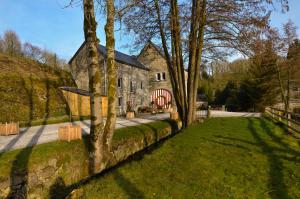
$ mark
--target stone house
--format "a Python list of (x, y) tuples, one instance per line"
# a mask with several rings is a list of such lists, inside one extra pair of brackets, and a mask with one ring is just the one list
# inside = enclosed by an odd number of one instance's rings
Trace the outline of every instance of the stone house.
[[(117, 104), (117, 111), (119, 115), (125, 114), (129, 104), (137, 111), (139, 107), (143, 107), (155, 105), (160, 108), (165, 109), (175, 104), (173, 96), (172, 89), (166, 62), (163, 54), (157, 46), (149, 41), (137, 56), (133, 56), (122, 53), (118, 51), (115, 51), (115, 58), (118, 69), (117, 93), (118, 97)], [(85, 57), (86, 55), (86, 46), (84, 42), (69, 62), (72, 75), (79, 89), (89, 91), (88, 69)], [(102, 95), (105, 96), (107, 95), (106, 55), (106, 48), (100, 44), (98, 48), (99, 56), (99, 60), (102, 73)]]

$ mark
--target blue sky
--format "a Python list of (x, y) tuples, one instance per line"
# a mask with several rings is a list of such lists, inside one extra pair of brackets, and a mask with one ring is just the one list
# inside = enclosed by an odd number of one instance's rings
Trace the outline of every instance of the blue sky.
[[(69, 0), (0, 0), (0, 35), (3, 35), (3, 32), (8, 29), (16, 31), (22, 42), (26, 41), (43, 48), (45, 48), (57, 53), (60, 56), (68, 60), (76, 51), (83, 41), (83, 15), (81, 6), (65, 8), (63, 7), (68, 4)], [(279, 10), (272, 13), (271, 22), (271, 26), (281, 27), (289, 18), (300, 28), (300, 0), (290, 0), (290, 11), (284, 15)], [(123, 48), (124, 45), (129, 44), (133, 38), (129, 35), (122, 34), (122, 32), (118, 32), (115, 34), (116, 40), (116, 48), (121, 51), (126, 53), (130, 52), (128, 48)], [(104, 19), (98, 22), (98, 36), (100, 39), (101, 44), (105, 44), (105, 37), (103, 28), (105, 18), (97, 14), (97, 19)], [(300, 29), (298, 29), (298, 33), (300, 36)]]

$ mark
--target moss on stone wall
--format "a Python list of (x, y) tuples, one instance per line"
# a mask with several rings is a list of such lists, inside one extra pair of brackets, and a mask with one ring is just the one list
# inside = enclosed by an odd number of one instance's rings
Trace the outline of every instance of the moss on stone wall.
[[(73, 188), (74, 184), (78, 184), (89, 175), (88, 166), (88, 149), (87, 136), (84, 139), (79, 141), (66, 142), (60, 141), (44, 144), (33, 147), (13, 151), (5, 153), (0, 153), (0, 198), (5, 198), (9, 194), (11, 190), (25, 183), (28, 183), (28, 198), (47, 198), (53, 196), (59, 197), (60, 191), (67, 193), (69, 189)], [(115, 157), (111, 162), (110, 167), (126, 159), (131, 155), (170, 135), (178, 130), (177, 122), (172, 121), (160, 121), (156, 122), (118, 129), (114, 133), (113, 148)]]

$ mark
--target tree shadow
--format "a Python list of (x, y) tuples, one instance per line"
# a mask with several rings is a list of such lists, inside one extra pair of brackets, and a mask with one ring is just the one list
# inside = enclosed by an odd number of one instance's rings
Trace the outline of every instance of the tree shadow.
[[(274, 199), (278, 199), (289, 198), (287, 191), (287, 187), (284, 182), (283, 168), (284, 168), (283, 164), (279, 157), (275, 154), (274, 148), (269, 145), (268, 143), (263, 140), (255, 128), (253, 118), (248, 118), (248, 129), (249, 129), (252, 136), (254, 138), (264, 154), (265, 154), (268, 160), (269, 164), (269, 183), (268, 181), (269, 193), (270, 197)], [(262, 122), (263, 118), (259, 120)]]
[[(267, 192), (271, 198), (277, 199), (290, 198), (288, 195), (287, 188), (288, 188), (284, 182), (284, 178), (283, 169), (284, 169), (283, 160), (284, 160), (296, 163), (300, 163), (300, 153), (283, 142), (283, 140), (271, 130), (264, 118), (258, 119), (252, 118), (248, 118), (248, 128), (255, 142), (251, 142), (247, 140), (242, 139), (223, 136), (219, 135), (214, 137), (219, 140), (210, 139), (203, 137), (201, 139), (228, 147), (232, 147), (247, 151), (255, 151), (256, 153), (260, 153), (267, 157), (269, 168), (269, 178), (268, 185), (269, 191)], [(259, 121), (259, 126), (263, 131), (273, 142), (267, 142), (260, 134), (254, 124), (256, 120)], [(274, 146), (275, 143), (278, 146)], [(258, 150), (255, 149), (258, 148)]]
[[(229, 137), (223, 136), (213, 136), (219, 139), (235, 141), (246, 144), (257, 147), (260, 147), (260, 145), (256, 143), (241, 139)], [(286, 149), (280, 147), (270, 146), (274, 151), (282, 152), (285, 153), (292, 154), (296, 156), (300, 157), (300, 155), (296, 155), (299, 154), (300, 154), (300, 153), (294, 150), (289, 147)], [(229, 144), (225, 142), (216, 141), (212, 140), (209, 141), (215, 141), (213, 142), (218, 143), (224, 145), (239, 146), (236, 144)], [(280, 156), (285, 159), (289, 159), (292, 160), (292, 158), (284, 157), (286, 156)], [(208, 140), (209, 139), (203, 138), (204, 139)], [(272, 133), (271, 135), (273, 135)]]
[(64, 178), (58, 177), (55, 181), (53, 185), (51, 185), (49, 193), (50, 194), (50, 198), (53, 199), (61, 199), (65, 198), (64, 192), (65, 194), (67, 187), (63, 179)]
[[(265, 120), (260, 120), (260, 125), (262, 129), (264, 129), (267, 134), (272, 140), (283, 148), (284, 148), (289, 152), (294, 154), (300, 156), (300, 152), (298, 152), (290, 147), (285, 143), (283, 142), (281, 137), (273, 133), (272, 132), (272, 131), (268, 126)], [(281, 123), (280, 124), (282, 125), (278, 125), (281, 127), (283, 131), (287, 131), (288, 130), (286, 126)], [(288, 134), (289, 137), (292, 134)], [(267, 120), (271, 122), (273, 122), (269, 120), (269, 119)]]
[[(232, 147), (244, 150), (249, 152), (251, 151), (250, 149), (246, 147), (241, 144), (235, 144), (224, 142), (211, 139), (205, 138), (206, 137), (201, 137), (200, 139), (213, 143), (229, 147)], [(228, 139), (230, 139), (229, 137)], [(256, 152), (258, 152), (257, 150)]]
[[(166, 140), (178, 134), (181, 131), (173, 131), (170, 135), (163, 138), (157, 141), (150, 145), (144, 140), (145, 148), (131, 155), (123, 161), (117, 162), (113, 165), (109, 165), (109, 167), (101, 172), (97, 174), (88, 176), (88, 177), (81, 180), (68, 186), (57, 186), (62, 183), (60, 183), (60, 179), (57, 179), (55, 183), (51, 186), (52, 188), (50, 194), (52, 198), (64, 198), (70, 194), (73, 190), (78, 189), (94, 180), (100, 179), (100, 178), (109, 173), (112, 173), (116, 181), (123, 190), (127, 193), (130, 198), (144, 198), (143, 193), (136, 188), (132, 183), (116, 170), (119, 168), (131, 162), (135, 161), (139, 161), (144, 158), (144, 156), (152, 153), (160, 148), (164, 144)], [(83, 140), (85, 145), (88, 152), (91, 145), (89, 144), (90, 140), (87, 135)], [(167, 122), (172, 125), (172, 129), (179, 129), (176, 121), (168, 120)], [(143, 130), (145, 130), (137, 126), (132, 126), (144, 136), (143, 139), (145, 139), (146, 135)], [(150, 128), (154, 129), (154, 133), (157, 134), (157, 129), (150, 125), (152, 124), (147, 124)], [(61, 195), (58, 195), (58, 192), (55, 191), (55, 187), (59, 187), (59, 191)]]
[[(47, 74), (44, 70), (45, 80), (46, 94), (45, 113), (44, 117), (43, 124), (32, 138), (25, 148), (21, 149), (17, 155), (12, 163), (10, 175), (10, 192), (7, 198), (15, 198), (26, 199), (28, 196), (28, 185), (29, 177), (28, 172), (29, 174), (28, 168), (30, 156), (42, 133), (48, 120), (50, 111), (49, 107), (50, 95), (50, 82), (48, 78)], [(33, 102), (33, 88), (34, 90), (33, 84), (32, 77), (30, 74), (30, 88), (26, 88), (26, 86), (24, 83), (24, 90), (28, 89), (26, 92), (28, 96), (29, 106), (30, 110), (29, 117), (30, 118), (29, 123), (30, 125), (33, 118), (33, 113), (34, 109)], [(24, 135), (27, 132), (23, 132)], [(25, 84), (25, 79), (24, 82)]]
[(113, 173), (114, 178), (117, 183), (126, 193), (129, 197), (129, 198), (136, 199), (136, 198), (141, 199), (145, 198), (144, 194), (132, 183), (124, 176), (117, 170), (116, 169)]

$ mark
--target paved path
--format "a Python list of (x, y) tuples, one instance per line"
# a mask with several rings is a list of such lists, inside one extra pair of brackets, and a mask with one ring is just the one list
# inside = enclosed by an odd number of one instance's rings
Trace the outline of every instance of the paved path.
[[(8, 151), (12, 150), (36, 145), (37, 144), (45, 143), (53, 141), (58, 140), (58, 128), (64, 126), (70, 123), (61, 123), (59, 124), (55, 124), (40, 126), (36, 126), (28, 128), (22, 128), (20, 134), (18, 135), (4, 136), (0, 136), (0, 152)], [(124, 118), (117, 118), (116, 128), (120, 128), (125, 127), (138, 125), (140, 124), (152, 122), (157, 120), (161, 120), (169, 118), (169, 114), (167, 112), (166, 114), (148, 115), (141, 116), (138, 118), (128, 120)], [(258, 117), (261, 115), (258, 113), (240, 113), (232, 112), (216, 111), (212, 111), (211, 116), (214, 117)], [(73, 124), (77, 124), (81, 126), (84, 134), (88, 134), (90, 127), (90, 120), (86, 120), (82, 121), (73, 122)], [(204, 112), (202, 114), (206, 115)]]
[(212, 111), (211, 113), (211, 117), (261, 117), (262, 114), (260, 113), (244, 112), (234, 112), (218, 111)]
[[(36, 145), (37, 144), (45, 143), (53, 141), (58, 140), (58, 128), (64, 126), (70, 123), (62, 123), (58, 124), (54, 124), (41, 126), (35, 126), (28, 128), (20, 128), (20, 134), (18, 135), (4, 136), (0, 136), (0, 152), (9, 151), (15, 149), (17, 149)], [(139, 118), (128, 120), (124, 118), (117, 118), (116, 128), (120, 128), (125, 127), (138, 125), (140, 124), (152, 122), (156, 120), (160, 120), (168, 118), (170, 114), (159, 114), (155, 116), (150, 115)], [(77, 124), (81, 126), (83, 134), (88, 134), (90, 127), (90, 121), (88, 120), (73, 122), (73, 124)]]

